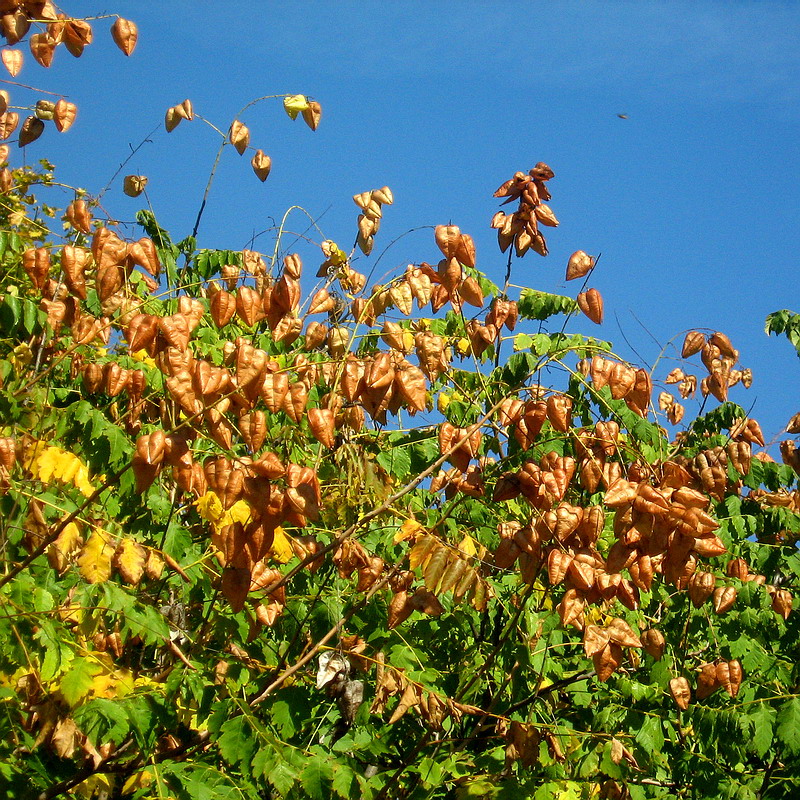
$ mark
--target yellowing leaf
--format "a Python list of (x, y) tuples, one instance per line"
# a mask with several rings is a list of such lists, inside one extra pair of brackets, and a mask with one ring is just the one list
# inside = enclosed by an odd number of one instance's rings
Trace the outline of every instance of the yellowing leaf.
[(205, 520), (214, 523), (218, 522), (224, 514), (224, 510), (221, 502), (218, 496), (212, 491), (208, 491), (195, 501), (199, 516)]
[(223, 519), (219, 521), (222, 526), (238, 522), (245, 526), (250, 521), (252, 514), (252, 510), (249, 504), (243, 500), (237, 500), (224, 515)]
[(131, 539), (126, 539), (121, 540), (114, 555), (114, 564), (123, 580), (132, 585), (137, 585), (143, 576), (147, 559), (147, 553), (143, 546)]
[(462, 555), (469, 556), (476, 556), (478, 553), (478, 547), (474, 539), (468, 534), (466, 534), (458, 545), (458, 549)]
[(270, 553), (274, 559), (280, 563), (286, 563), (294, 556), (294, 552), (291, 547), (290, 541), (282, 527), (279, 526), (275, 529), (273, 542), (271, 548)]
[(148, 355), (146, 350), (141, 349), (134, 352), (131, 352), (130, 355), (133, 359), (146, 365), (149, 367), (156, 368), (156, 364), (155, 360)]
[(110, 544), (108, 535), (96, 529), (89, 538), (82, 550), (78, 560), (80, 574), (90, 583), (102, 583), (109, 579), (112, 569), (112, 557), (114, 553), (114, 547)]
[(396, 533), (393, 540), (393, 544), (397, 544), (410, 538), (415, 537), (422, 531), (424, 530), (423, 526), (416, 520), (412, 518), (404, 521), (400, 528)]
[(146, 769), (143, 770), (132, 775), (124, 782), (122, 789), (122, 794), (131, 794), (140, 789), (148, 787), (153, 782), (153, 773)]
[(70, 559), (79, 550), (83, 543), (82, 537), (78, 526), (75, 522), (71, 522), (63, 529), (57, 538), (48, 548), (47, 555), (50, 565), (60, 573), (62, 573), (67, 569)]
[(32, 470), (35, 476), (44, 483), (49, 483), (56, 480), (69, 485), (73, 485), (80, 490), (83, 495), (87, 497), (92, 495), (95, 489), (89, 478), (88, 467), (74, 454), (67, 452), (56, 446), (47, 447), (33, 459)]
[(309, 108), (309, 104), (307, 99), (304, 95), (298, 94), (299, 95), (288, 96), (284, 98), (284, 108), (286, 112), (291, 119), (296, 119), (299, 113)]

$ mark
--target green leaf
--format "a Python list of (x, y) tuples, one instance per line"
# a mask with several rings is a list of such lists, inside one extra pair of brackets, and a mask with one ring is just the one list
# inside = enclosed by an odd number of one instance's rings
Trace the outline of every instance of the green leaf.
[(67, 703), (71, 706), (75, 706), (86, 696), (93, 686), (93, 679), (102, 669), (95, 661), (84, 658), (76, 658), (70, 668), (62, 678), (60, 684), (60, 691)]
[(777, 716), (777, 726), (776, 731), (777, 737), (789, 752), (795, 754), (800, 752), (800, 698), (795, 697), (788, 700), (781, 706)]
[(333, 777), (333, 769), (328, 757), (316, 753), (307, 763), (300, 776), (301, 782), (310, 800), (326, 800), (329, 796), (329, 786)]
[(284, 761), (279, 763), (273, 767), (269, 773), (268, 778), (270, 783), (281, 796), (285, 796), (292, 788), (297, 780), (297, 772), (291, 765)]
[(250, 766), (256, 747), (256, 742), (253, 737), (251, 728), (246, 718), (241, 715), (228, 720), (222, 725), (220, 737), (217, 742), (222, 758), (232, 765), (238, 765), (244, 774), (250, 774)]
[(391, 447), (390, 449), (382, 451), (376, 456), (377, 463), (392, 476), (401, 479), (408, 475), (411, 467), (411, 458), (407, 448), (397, 447)]
[(765, 703), (761, 702), (751, 707), (748, 717), (753, 726), (753, 733), (750, 739), (750, 745), (753, 751), (762, 759), (770, 748), (773, 740), (776, 711)]
[(543, 321), (554, 315), (565, 313), (573, 313), (579, 310), (577, 302), (572, 298), (531, 289), (524, 289), (521, 293), (518, 303), (518, 311), (521, 318)]
[(334, 767), (332, 786), (333, 791), (345, 800), (349, 800), (354, 797), (353, 786), (355, 774), (351, 768), (345, 764), (340, 764), (336, 763)]

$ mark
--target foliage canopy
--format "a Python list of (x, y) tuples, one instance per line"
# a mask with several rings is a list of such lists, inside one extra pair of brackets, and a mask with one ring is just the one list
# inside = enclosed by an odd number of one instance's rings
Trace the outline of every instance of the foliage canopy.
[[(198, 224), (175, 240), (147, 207), (137, 214), (140, 231), (131, 237), (92, 195), (77, 188), (62, 214), (44, 200), (58, 191), (48, 162), (10, 167), (9, 145), (2, 145), (0, 177), (0, 548), (0, 784), (8, 797), (253, 798), (790, 798), (800, 786), (799, 622), (792, 609), (800, 578), (798, 460), (793, 440), (780, 445), (784, 464), (774, 463), (743, 398), (752, 378), (724, 333), (689, 331), (679, 365), (663, 376), (615, 357), (611, 344), (579, 332), (581, 318), (602, 321), (603, 299), (588, 284), (597, 261), (579, 249), (567, 265), (567, 279), (583, 281), (576, 299), (527, 288), (513, 299), (509, 279), (516, 259), (548, 254), (542, 229), (559, 225), (549, 203), (553, 171), (543, 162), (503, 183), (494, 195), (516, 205), (491, 219), (508, 262), (505, 286), (495, 286), (480, 269), (472, 238), (453, 225), (437, 225), (424, 260), (370, 283), (365, 266), (394, 199), (388, 186), (356, 195), (358, 233), (351, 251), (322, 236), (289, 253), (279, 230), (271, 253), (198, 248)], [(4, 64), (13, 77), (22, 65), (21, 40), (45, 67), (61, 45), (76, 57), (92, 40), (92, 22), (58, 15), (50, 2), (1, 2)], [(17, 142), (27, 146), (52, 125), (62, 133), (75, 121), (78, 108), (64, 100), (32, 103)], [(218, 131), (221, 156), (233, 147), (265, 181), (271, 164), (239, 117)], [(317, 129), (322, 107), (304, 95), (277, 96), (287, 114)], [(112, 38), (127, 56), (136, 48), (136, 24), (114, 18)], [(798, 317), (785, 310), (771, 316), (767, 328), (797, 343)], [(188, 99), (165, 113), (167, 131), (197, 118)], [(3, 92), (0, 137), (14, 137), (20, 118)], [(699, 391), (714, 408), (690, 421), (680, 400)], [(146, 193), (146, 176), (128, 175), (122, 187), (131, 197)]]

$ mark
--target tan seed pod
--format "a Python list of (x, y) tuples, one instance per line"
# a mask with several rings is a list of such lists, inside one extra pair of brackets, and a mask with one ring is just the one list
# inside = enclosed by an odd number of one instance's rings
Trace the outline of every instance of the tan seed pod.
[(675, 703), (680, 710), (686, 710), (689, 706), (691, 702), (691, 692), (688, 680), (684, 677), (670, 679), (669, 684), (670, 692)]
[(687, 358), (701, 351), (706, 343), (705, 337), (700, 331), (689, 331), (686, 335), (683, 344), (681, 354), (683, 358)]
[(7, 70), (12, 77), (16, 77), (19, 73), (23, 64), (23, 55), (22, 51), (14, 49), (4, 49), (2, 52), (2, 61)]
[(176, 128), (184, 118), (183, 115), (178, 113), (176, 105), (168, 108), (165, 114), (165, 127), (168, 133)]
[(644, 650), (656, 660), (660, 660), (663, 655), (666, 643), (663, 634), (656, 629), (647, 629), (640, 636)]
[(251, 166), (256, 176), (263, 182), (266, 180), (270, 173), (272, 164), (271, 157), (267, 155), (261, 149), (257, 149), (251, 160)]
[(731, 586), (723, 586), (715, 589), (713, 593), (713, 605), (716, 614), (721, 615), (727, 612), (735, 603), (737, 595), (737, 590)]
[(301, 112), (303, 119), (312, 131), (316, 131), (322, 115), (321, 105), (316, 101), (308, 101), (307, 105)]
[(21, 40), (29, 30), (31, 24), (28, 15), (22, 10), (18, 8), (16, 3), (4, 3), (5, 11), (0, 19), (0, 29), (5, 37), (8, 44), (13, 46)]
[(229, 292), (224, 290), (219, 290), (211, 296), (209, 303), (211, 316), (216, 326), (221, 328), (230, 323), (236, 312), (237, 298)]
[(124, 177), (123, 186), (123, 190), (125, 194), (131, 197), (137, 197), (142, 194), (148, 182), (148, 177), (141, 175), (128, 175)]
[(52, 63), (57, 43), (48, 33), (37, 33), (30, 36), (29, 45), (32, 54), (36, 61), (42, 66), (46, 68), (50, 67)]
[(335, 444), (334, 410), (326, 408), (309, 408), (307, 414), (313, 436), (327, 448), (332, 449)]
[(717, 682), (731, 697), (735, 697), (738, 693), (741, 685), (743, 674), (741, 663), (737, 660), (732, 660), (727, 662), (723, 661), (715, 665)]
[(577, 302), (580, 309), (589, 319), (597, 324), (601, 324), (603, 320), (603, 300), (601, 295), (598, 290), (591, 288), (584, 292), (578, 293)]
[(571, 255), (567, 265), (566, 276), (566, 280), (573, 280), (584, 276), (592, 270), (595, 262), (593, 257), (581, 250), (578, 250)]
[(73, 103), (67, 101), (62, 97), (55, 105), (53, 113), (53, 120), (56, 127), (59, 132), (66, 132), (73, 124), (76, 118), (77, 112), (77, 106)]
[(228, 136), (229, 140), (234, 147), (241, 156), (249, 146), (250, 136), (249, 130), (240, 120), (234, 120), (231, 125)]
[(136, 46), (138, 38), (138, 27), (134, 22), (119, 17), (112, 25), (111, 30), (113, 41), (126, 56), (130, 56), (134, 50)]
[[(61, 34), (61, 40), (70, 54), (77, 58), (81, 56), (85, 47), (93, 42), (93, 31), (90, 23), (84, 20), (76, 19), (72, 19), (64, 24)], [(55, 33), (55, 27), (61, 23), (50, 23), (48, 29), (53, 37), (58, 41), (58, 37)]]

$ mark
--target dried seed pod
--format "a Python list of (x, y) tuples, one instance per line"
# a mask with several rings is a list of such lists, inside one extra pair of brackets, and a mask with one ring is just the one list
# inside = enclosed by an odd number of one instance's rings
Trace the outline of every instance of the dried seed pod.
[(62, 97), (55, 105), (53, 113), (53, 120), (57, 130), (60, 132), (66, 132), (73, 124), (77, 115), (77, 106), (73, 103), (67, 101)]
[(675, 703), (680, 710), (686, 710), (691, 702), (691, 692), (688, 680), (684, 677), (670, 679), (669, 684), (670, 692)]
[(594, 258), (580, 249), (571, 255), (567, 265), (566, 276), (566, 280), (573, 280), (585, 276), (593, 269), (595, 262)]
[(585, 315), (592, 321), (599, 325), (603, 320), (603, 300), (601, 295), (598, 290), (591, 288), (584, 292), (579, 293), (577, 299), (578, 306)]
[(316, 131), (320, 121), (322, 113), (321, 105), (316, 101), (309, 100), (301, 112), (303, 119), (312, 131)]
[(263, 182), (266, 180), (270, 173), (272, 164), (271, 157), (267, 155), (261, 149), (257, 149), (251, 160), (251, 166), (256, 176)]
[(24, 147), (30, 144), (39, 138), (44, 131), (45, 126), (44, 122), (35, 116), (28, 116), (21, 127), (18, 143), (18, 147)]
[(249, 129), (242, 122), (237, 119), (232, 122), (228, 136), (229, 140), (234, 146), (238, 153), (242, 155), (249, 145), (250, 137)]
[(4, 49), (1, 54), (3, 63), (11, 77), (16, 77), (19, 73), (23, 64), (23, 56), (22, 51), (14, 49)]
[(715, 669), (717, 682), (731, 697), (735, 697), (738, 693), (741, 685), (743, 674), (741, 663), (737, 660), (732, 660), (727, 662), (723, 661), (717, 664)]
[(656, 629), (649, 629), (644, 631), (640, 636), (644, 650), (657, 661), (662, 658), (665, 647), (665, 639), (662, 633)]
[(727, 612), (735, 603), (737, 595), (737, 590), (731, 586), (723, 586), (715, 589), (713, 593), (713, 605), (716, 614), (721, 615)]
[(50, 67), (52, 63), (57, 43), (48, 33), (37, 33), (30, 36), (29, 44), (31, 52), (36, 61), (42, 66), (46, 68)]
[(125, 194), (131, 197), (137, 197), (142, 194), (148, 182), (148, 177), (141, 175), (128, 175), (124, 177), (123, 186), (123, 190)]
[(683, 344), (681, 354), (683, 358), (687, 358), (701, 351), (706, 342), (705, 337), (700, 331), (689, 331), (686, 335)]
[(136, 46), (138, 38), (138, 27), (134, 22), (119, 17), (112, 25), (111, 30), (113, 41), (126, 56), (130, 56), (134, 50)]

